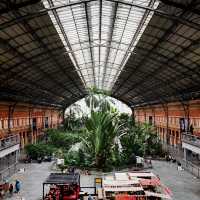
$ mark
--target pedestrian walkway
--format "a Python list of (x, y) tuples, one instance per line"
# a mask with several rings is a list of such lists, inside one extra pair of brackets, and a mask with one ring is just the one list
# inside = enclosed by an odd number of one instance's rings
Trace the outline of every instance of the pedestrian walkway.
[[(173, 194), (173, 200), (200, 200), (200, 179), (196, 178), (186, 171), (177, 171), (177, 165), (172, 163), (168, 163), (164, 161), (153, 161), (153, 170), (152, 168), (153, 173), (159, 176), (163, 184), (164, 184), (172, 190)], [(52, 163), (48, 163), (44, 162), (45, 163), (38, 164), (36, 163), (21, 165), (21, 167), (25, 167), (25, 172), (19, 172), (12, 178), (13, 184), (16, 179), (21, 180), (21, 190), (19, 195), (14, 194), (12, 198), (6, 198), (6, 200), (17, 200), (21, 198), (24, 200), (41, 200), (42, 196), (42, 183), (48, 176), (52, 172), (51, 167)], [(81, 175), (81, 186), (93, 186), (95, 177), (100, 177), (98, 173), (94, 175)]]
[(153, 173), (154, 173), (159, 176), (163, 184), (164, 184), (172, 190), (173, 196), (173, 200), (200, 200), (200, 179), (198, 179), (186, 171), (178, 171), (177, 168), (177, 164), (165, 162), (166, 161), (153, 161)]
[(15, 182), (16, 179), (20, 181), (21, 183), (21, 189), (20, 194), (15, 194), (15, 192), (11, 198), (9, 197), (5, 199), (8, 200), (38, 200), (42, 198), (42, 185), (43, 181), (47, 178), (51, 171), (51, 167), (52, 163), (46, 162), (44, 162), (40, 164), (36, 163), (28, 164), (22, 164), (18, 167), (22, 168), (26, 168), (24, 172), (19, 172), (13, 176), (11, 180), (13, 183), (14, 186)]

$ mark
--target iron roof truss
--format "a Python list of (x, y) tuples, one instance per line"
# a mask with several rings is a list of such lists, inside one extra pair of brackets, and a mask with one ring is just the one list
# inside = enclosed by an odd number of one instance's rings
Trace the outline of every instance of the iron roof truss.
[(189, 0), (159, 0), (104, 0), (35, 0), (1, 0), (0, 5), (0, 81), (0, 88), (1, 100), (10, 99), (56, 106), (66, 106), (87, 95), (87, 89), (94, 86), (101, 89), (112, 91), (112, 96), (126, 103), (130, 106), (136, 106), (180, 100), (182, 101), (200, 97), (200, 12), (200, 2)]

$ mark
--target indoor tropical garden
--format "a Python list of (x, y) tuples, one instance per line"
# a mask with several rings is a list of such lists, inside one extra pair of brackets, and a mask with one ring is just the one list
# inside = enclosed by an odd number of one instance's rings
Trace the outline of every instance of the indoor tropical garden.
[(29, 157), (36, 159), (54, 155), (57, 158), (64, 159), (64, 164), (59, 168), (63, 169), (72, 166), (86, 168), (93, 168), (105, 170), (110, 170), (122, 167), (121, 168), (136, 164), (136, 157), (149, 157), (160, 156), (163, 154), (160, 142), (152, 126), (148, 124), (139, 124), (135, 122), (131, 114), (121, 112), (116, 108), (115, 103), (112, 98), (108, 98), (109, 94), (95, 89), (91, 89), (89, 95), (84, 100), (84, 109), (82, 109), (80, 105), (75, 103), (66, 110), (65, 115), (65, 119), (62, 126), (58, 129), (48, 129), (44, 138), (36, 144), (33, 144), (26, 146), (26, 150)]

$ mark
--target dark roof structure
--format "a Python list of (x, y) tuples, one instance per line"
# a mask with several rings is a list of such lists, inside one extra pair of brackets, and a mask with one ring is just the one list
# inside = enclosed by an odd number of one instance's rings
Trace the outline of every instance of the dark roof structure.
[(57, 173), (51, 173), (47, 179), (45, 180), (43, 184), (75, 184), (79, 185), (80, 183), (80, 175), (78, 174), (73, 174)]
[(60, 0), (0, 0), (0, 100), (11, 100), (46, 105), (65, 107), (86, 96), (89, 87), (95, 87), (106, 90), (111, 90), (112, 96), (131, 106), (137, 106), (176, 101), (184, 101), (200, 97), (200, 2), (192, 0), (102, 0), (72, 0), (68, 1)]

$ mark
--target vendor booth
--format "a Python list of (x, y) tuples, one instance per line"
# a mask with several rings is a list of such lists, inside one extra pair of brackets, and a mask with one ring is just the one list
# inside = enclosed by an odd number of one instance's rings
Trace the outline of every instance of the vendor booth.
[(61, 200), (59, 199), (66, 200), (76, 200), (79, 198), (80, 188), (80, 175), (75, 173), (75, 174), (56, 173), (53, 173), (49, 175), (49, 176), (43, 184), (43, 200)]
[(113, 175), (105, 176), (103, 179), (102, 187), (103, 199), (118, 200), (151, 200), (172, 199), (170, 190), (161, 183), (158, 177), (157, 177), (151, 172), (125, 172), (123, 173), (114, 173)]

